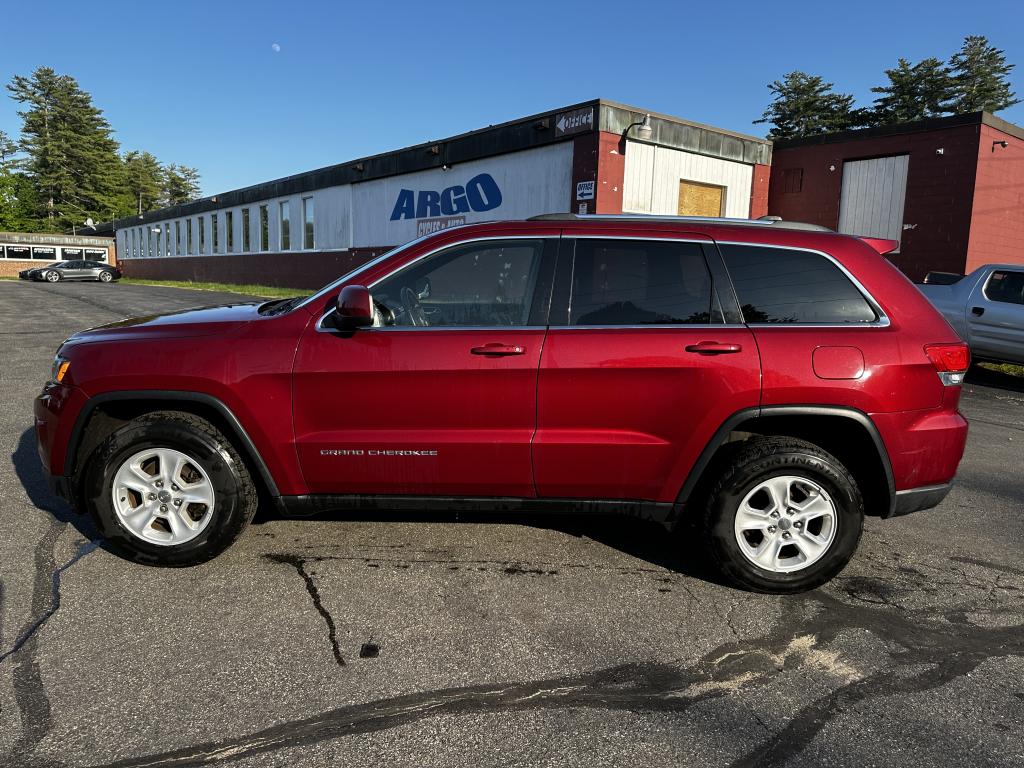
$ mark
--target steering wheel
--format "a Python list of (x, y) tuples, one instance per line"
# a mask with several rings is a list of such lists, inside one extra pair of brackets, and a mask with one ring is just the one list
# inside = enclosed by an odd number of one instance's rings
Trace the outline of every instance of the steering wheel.
[(422, 327), (429, 325), (418, 295), (414, 290), (407, 286), (401, 288), (400, 295), (401, 303), (410, 322), (413, 326)]

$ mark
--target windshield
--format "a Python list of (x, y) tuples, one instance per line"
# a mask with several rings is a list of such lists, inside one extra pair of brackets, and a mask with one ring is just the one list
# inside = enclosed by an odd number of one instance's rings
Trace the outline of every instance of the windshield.
[(342, 276), (296, 306), (303, 306), (320, 300), (345, 282), (396, 254), (401, 252), (431, 237), (435, 233), (431, 233), (417, 238), (386, 252), (351, 271)]

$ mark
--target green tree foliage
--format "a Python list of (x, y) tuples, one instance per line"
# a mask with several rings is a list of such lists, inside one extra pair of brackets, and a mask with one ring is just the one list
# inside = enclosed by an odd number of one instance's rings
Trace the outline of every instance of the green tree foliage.
[(16, 75), (6, 89), (21, 107), (22, 131), (18, 142), (0, 132), (0, 228), (24, 231), (69, 231), (90, 217), (97, 222), (196, 199), (199, 195), (199, 174), (195, 168), (172, 164), (165, 167), (149, 152), (131, 151), (121, 156), (110, 125), (88, 95), (71, 76), (59, 74), (49, 67), (40, 67), (28, 76)]
[(1011, 88), (1009, 76), (1015, 65), (1007, 63), (1003, 51), (992, 46), (985, 36), (967, 36), (960, 50), (947, 63), (935, 57), (926, 58), (914, 65), (901, 56), (894, 68), (886, 70), (887, 85), (871, 88), (872, 93), (880, 94), (871, 108), (855, 107), (852, 96), (834, 93), (831, 85), (818, 76), (796, 71), (767, 85), (774, 98), (757, 123), (771, 123), (768, 138), (778, 139), (808, 136), (859, 127), (907, 122), (953, 113), (957, 114), (983, 110), (991, 112), (1000, 111), (1020, 102)]
[(960, 50), (950, 58), (953, 96), (952, 112), (963, 113), (983, 110), (993, 112), (1005, 109), (1020, 102), (1011, 89), (1008, 78), (1015, 65), (1007, 63), (1003, 51), (992, 46), (985, 36), (967, 36)]
[(124, 190), (129, 200), (128, 204), (130, 212), (141, 213), (160, 207), (163, 193), (163, 168), (155, 156), (148, 152), (130, 151), (123, 156), (123, 180)]
[(48, 67), (40, 67), (28, 77), (16, 75), (8, 86), (12, 98), (24, 108), (18, 112), (23, 121), (19, 147), (25, 157), (19, 164), (32, 183), (39, 206), (35, 216), (45, 220), (48, 230), (63, 229), (88, 217), (100, 218), (116, 205), (121, 179), (121, 166), (117, 145), (109, 125), (99, 109), (94, 106), (90, 95), (82, 90), (73, 77), (58, 74)]
[(853, 95), (833, 93), (833, 84), (825, 82), (823, 78), (795, 70), (768, 85), (774, 99), (756, 123), (770, 123), (769, 139), (785, 139), (833, 132), (855, 127), (860, 120), (860, 116), (853, 106)]
[(896, 68), (888, 69), (885, 73), (889, 81), (888, 85), (870, 89), (874, 93), (881, 94), (874, 102), (874, 107), (870, 114), (872, 123), (881, 125), (914, 121), (939, 116), (949, 111), (949, 104), (952, 94), (952, 80), (948, 67), (939, 59), (931, 57), (912, 65), (907, 59), (899, 58)]
[(199, 173), (195, 168), (181, 165), (169, 164), (163, 169), (162, 182), (162, 204), (167, 205), (177, 205), (193, 201), (200, 196)]

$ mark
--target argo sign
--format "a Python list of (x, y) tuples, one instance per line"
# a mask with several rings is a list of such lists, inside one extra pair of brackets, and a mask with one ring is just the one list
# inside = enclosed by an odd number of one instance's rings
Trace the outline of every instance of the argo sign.
[(502, 203), (502, 193), (495, 179), (488, 173), (481, 173), (470, 179), (465, 185), (454, 185), (439, 191), (400, 189), (389, 220), (393, 221), (450, 216), (472, 212), (485, 212), (499, 207)]

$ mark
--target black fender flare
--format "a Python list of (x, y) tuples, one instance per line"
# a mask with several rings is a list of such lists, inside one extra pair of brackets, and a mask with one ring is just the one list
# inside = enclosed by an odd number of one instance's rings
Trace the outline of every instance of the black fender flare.
[(232, 411), (218, 398), (202, 392), (170, 390), (126, 390), (102, 393), (89, 398), (80, 411), (70, 433), (64, 465), (64, 475), (70, 482), (73, 469), (77, 464), (78, 453), (85, 427), (94, 410), (105, 403), (121, 401), (147, 401), (199, 403), (214, 410), (221, 416), (244, 453), (244, 457), (259, 474), (269, 494), (276, 499), (281, 496), (276, 483), (250, 436)]
[(794, 416), (824, 416), (845, 418), (855, 422), (865, 429), (871, 438), (885, 473), (889, 494), (889, 507), (884, 517), (890, 517), (895, 513), (897, 496), (891, 463), (886, 447), (876, 426), (866, 413), (852, 407), (823, 405), (782, 405), (751, 407), (734, 413), (717, 429), (691, 469), (677, 498), (674, 514), (679, 515), (718, 450), (726, 441), (730, 433), (741, 428), (745, 422), (760, 418)]

